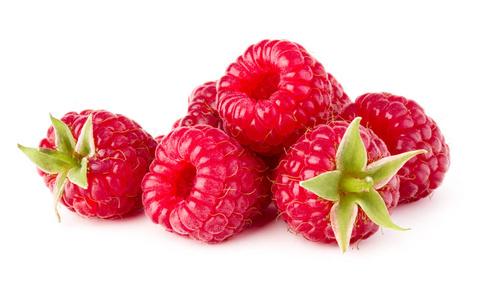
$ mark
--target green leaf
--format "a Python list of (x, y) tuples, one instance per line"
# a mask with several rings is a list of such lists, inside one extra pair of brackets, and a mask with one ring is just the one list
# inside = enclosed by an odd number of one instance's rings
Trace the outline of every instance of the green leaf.
[(71, 182), (85, 189), (88, 187), (87, 173), (88, 161), (89, 157), (84, 157), (81, 161), (81, 165), (77, 167), (70, 169), (67, 176), (70, 181)]
[(345, 252), (350, 242), (352, 232), (355, 221), (358, 214), (358, 206), (355, 202), (355, 198), (350, 195), (347, 195), (340, 201), (335, 202), (331, 209), (330, 216), (331, 225), (335, 235), (336, 240), (343, 253)]
[(95, 153), (95, 147), (93, 135), (93, 130), (92, 115), (90, 114), (83, 127), (76, 145), (75, 151), (82, 156), (92, 157)]
[(66, 154), (68, 153), (58, 151), (53, 149), (47, 148), (41, 148), (41, 147), (37, 149), (37, 150), (48, 155), (56, 158), (59, 159), (72, 166), (75, 166), (80, 165), (78, 161), (71, 156), (71, 154)]
[(413, 151), (407, 152), (393, 156), (386, 157), (382, 159), (372, 163), (365, 168), (364, 175), (372, 178), (374, 183), (373, 187), (376, 189), (382, 188), (385, 184), (389, 182), (392, 177), (398, 172), (409, 159), (421, 153), (425, 153), (428, 151), (422, 150)]
[(351, 123), (348, 127), (340, 143), (337, 153), (336, 161), (337, 165), (337, 169), (345, 173), (358, 174), (363, 171), (366, 166), (367, 162), (367, 153), (365, 147), (361, 138), (359, 129), (361, 117), (356, 117)]
[(75, 147), (75, 140), (70, 130), (66, 124), (62, 121), (53, 117), (54, 116), (50, 115), (51, 122), (55, 130), (55, 143), (58, 150), (69, 154), (73, 154)]
[(329, 172), (323, 173), (317, 176), (305, 181), (300, 182), (300, 186), (306, 189), (327, 200), (335, 201), (341, 199), (338, 191), (339, 183), (341, 176), (341, 171), (331, 171)]
[(56, 179), (53, 193), (54, 197), (53, 201), (55, 213), (58, 220), (60, 223), (61, 219), (57, 209), (59, 200), (62, 198), (67, 180), (66, 172), (62, 172), (57, 175)]
[(55, 150), (44, 148), (35, 148), (25, 147), (19, 144), (18, 143), (18, 148), (39, 168), (44, 172), (52, 174), (56, 174), (67, 171), (75, 165), (75, 161), (69, 157), (65, 154)]
[(409, 230), (400, 227), (393, 223), (388, 212), (386, 205), (379, 193), (376, 190), (372, 189), (369, 192), (359, 193), (355, 201), (362, 209), (366, 214), (368, 218), (378, 225), (382, 227), (395, 230), (404, 231)]

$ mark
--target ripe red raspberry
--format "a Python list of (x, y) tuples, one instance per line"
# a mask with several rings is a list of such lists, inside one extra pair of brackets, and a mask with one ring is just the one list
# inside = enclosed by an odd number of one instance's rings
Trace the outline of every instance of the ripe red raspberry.
[(142, 206), (141, 197), (141, 180), (148, 170), (149, 165), (153, 159), (156, 143), (154, 139), (134, 121), (122, 115), (102, 110), (86, 110), (79, 113), (69, 112), (59, 120), (52, 118), (53, 125), (48, 129), (47, 137), (41, 140), (38, 149), (18, 146), (39, 167), (38, 171), (55, 197), (55, 210), (58, 201), (64, 205), (70, 210), (84, 217), (96, 217), (104, 219), (118, 218)]
[(208, 243), (218, 243), (234, 236), (244, 229), (260, 212), (261, 208), (266, 207), (271, 199), (266, 195), (269, 184), (263, 173), (266, 168), (262, 161), (254, 157), (252, 153), (240, 146), (235, 140), (219, 129), (204, 125), (177, 128), (163, 138), (156, 150), (156, 157), (142, 183), (144, 205), (146, 214), (153, 222), (161, 225), (169, 231)]
[(283, 149), (294, 143), (308, 128), (320, 123), (320, 115), (330, 107), (332, 99), (332, 85), (322, 64), (314, 59), (301, 45), (283, 40), (264, 40), (249, 47), (246, 52), (227, 68), (226, 73), (219, 81), (217, 100), (219, 114), (223, 120), (226, 131), (243, 145), (248, 146), (257, 153), (270, 155), (282, 153)]
[(320, 114), (317, 121), (318, 124), (324, 124), (333, 121), (337, 120), (341, 111), (343, 107), (352, 102), (349, 97), (345, 92), (342, 86), (332, 74), (328, 73), (328, 78), (332, 85), (333, 92), (331, 101), (331, 105), (326, 108), (325, 111)]
[(179, 126), (208, 125), (218, 128), (222, 128), (222, 122), (218, 114), (216, 100), (217, 91), (216, 86), (216, 81), (209, 81), (195, 88), (188, 99), (189, 106), (188, 107), (187, 115), (174, 124), (173, 129)]
[(415, 149), (426, 149), (427, 153), (416, 157), (407, 162), (399, 172), (401, 182), (400, 187), (400, 203), (404, 203), (416, 201), (431, 194), (433, 190), (440, 186), (449, 167), (450, 163), (449, 148), (438, 126), (434, 120), (425, 114), (424, 109), (414, 101), (407, 98), (386, 93), (367, 93), (357, 98), (355, 102), (345, 107), (340, 115), (346, 120), (351, 120), (357, 116), (362, 117), (362, 124), (371, 129), (384, 141), (392, 155)]
[(348, 244), (367, 238), (377, 231), (380, 226), (396, 229), (401, 229), (390, 221), (387, 211), (396, 206), (399, 195), (399, 178), (395, 173), (404, 161), (416, 153), (409, 153), (390, 158), (386, 145), (372, 131), (359, 125), (359, 120), (355, 120), (351, 125), (342, 121), (332, 122), (326, 125), (320, 125), (309, 131), (287, 150), (274, 173), (273, 195), (275, 204), (284, 220), (292, 231), (312, 241), (327, 243), (337, 241), (344, 252)]

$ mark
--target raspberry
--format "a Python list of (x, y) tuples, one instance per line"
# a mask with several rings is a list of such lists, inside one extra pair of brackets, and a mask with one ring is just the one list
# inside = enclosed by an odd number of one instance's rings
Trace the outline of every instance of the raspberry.
[(319, 115), (319, 119), (317, 121), (318, 124), (322, 124), (337, 120), (341, 111), (343, 107), (352, 102), (349, 97), (345, 92), (341, 84), (337, 80), (334, 76), (328, 73), (328, 78), (332, 85), (333, 92), (332, 96), (331, 105), (327, 107), (325, 111)]
[[(347, 122), (337, 121), (324, 125), (320, 125), (309, 131), (286, 151), (274, 173), (273, 195), (275, 205), (291, 230), (311, 241), (329, 243), (337, 241), (344, 252), (347, 245), (369, 237), (378, 230), (379, 226), (395, 229), (401, 229), (389, 221), (383, 224), (384, 220), (389, 219), (387, 211), (396, 206), (399, 196), (399, 178), (395, 173), (405, 160), (419, 152), (408, 153), (395, 157), (390, 157), (386, 145), (373, 131), (360, 126), (357, 119), (349, 126)], [(383, 212), (382, 218), (372, 212)], [(383, 172), (389, 176), (378, 177)], [(382, 172), (372, 170), (382, 168)], [(357, 213), (357, 203), (360, 207)], [(391, 162), (395, 160), (395, 167)]]
[(270, 185), (263, 173), (266, 168), (263, 162), (219, 129), (204, 125), (196, 125), (188, 127), (178, 127), (163, 138), (156, 150), (156, 157), (150, 167), (150, 171), (145, 177), (142, 184), (145, 213), (153, 222), (161, 225), (169, 231), (208, 243), (217, 243), (233, 237), (244, 229), (268, 204), (267, 190)]
[(400, 203), (406, 203), (416, 201), (429, 195), (440, 186), (450, 165), (450, 159), (449, 148), (438, 126), (434, 120), (425, 114), (424, 109), (414, 101), (407, 98), (386, 93), (367, 93), (357, 98), (354, 103), (347, 105), (340, 115), (346, 120), (351, 120), (357, 116), (362, 117), (362, 124), (371, 129), (384, 141), (392, 155), (415, 149), (425, 149), (427, 153), (416, 157), (407, 162), (399, 172), (400, 178)]
[(173, 129), (179, 126), (208, 125), (218, 128), (222, 128), (222, 122), (218, 114), (216, 100), (217, 91), (216, 86), (216, 81), (209, 81), (195, 88), (188, 99), (189, 106), (188, 107), (187, 115), (185, 116), (174, 124)]
[(55, 210), (58, 202), (64, 205), (70, 210), (84, 217), (96, 217), (104, 219), (118, 218), (134, 210), (141, 208), (141, 180), (148, 170), (149, 165), (153, 159), (156, 143), (154, 139), (134, 121), (122, 115), (102, 110), (86, 110), (79, 113), (69, 112), (60, 120), (52, 118), (53, 125), (48, 130), (46, 138), (42, 139), (38, 149), (28, 148), (19, 145), (20, 149), (39, 167), (38, 171), (55, 197)]
[(225, 128), (228, 134), (234, 137), (242, 144), (261, 154), (272, 155), (278, 154), (293, 143), (309, 128), (320, 123), (321, 119), (320, 115), (330, 108), (333, 90), (329, 77), (322, 64), (314, 59), (301, 45), (283, 40), (264, 40), (249, 47), (246, 52), (227, 68), (226, 73), (219, 81), (217, 98), (219, 115), (223, 119)]

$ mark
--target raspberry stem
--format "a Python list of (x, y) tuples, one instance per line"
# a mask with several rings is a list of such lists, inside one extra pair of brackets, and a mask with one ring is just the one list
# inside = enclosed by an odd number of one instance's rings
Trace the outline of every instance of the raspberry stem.
[(373, 180), (372, 178), (368, 176), (363, 179), (353, 177), (349, 176), (343, 176), (339, 183), (339, 188), (344, 192), (362, 192), (369, 191), (371, 187), (372, 189), (373, 184)]

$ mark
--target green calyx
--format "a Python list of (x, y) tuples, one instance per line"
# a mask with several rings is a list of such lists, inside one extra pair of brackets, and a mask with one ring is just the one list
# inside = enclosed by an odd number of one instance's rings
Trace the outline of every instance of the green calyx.
[(377, 190), (383, 188), (398, 171), (409, 159), (421, 153), (425, 153), (425, 150), (412, 151), (393, 156), (389, 156), (367, 165), (368, 156), (360, 134), (359, 126), (361, 118), (359, 117), (353, 120), (347, 129), (338, 148), (336, 158), (336, 170), (324, 173), (305, 181), (300, 182), (300, 186), (314, 193), (324, 199), (334, 202), (330, 214), (330, 220), (338, 245), (344, 253), (349, 244), (359, 207), (364, 211), (368, 218), (381, 227), (397, 230), (408, 230), (395, 225), (391, 219), (386, 206), (381, 196)]
[(89, 160), (95, 153), (95, 146), (93, 136), (93, 129), (92, 116), (90, 115), (84, 125), (77, 141), (74, 138), (71, 131), (65, 123), (58, 119), (56, 119), (50, 115), (50, 118), (55, 131), (55, 141), (56, 149), (44, 148), (33, 148), (25, 147), (19, 144), (17, 146), (37, 167), (46, 173), (56, 175), (56, 177), (53, 194), (54, 194), (54, 205), (56, 216), (60, 222), (60, 217), (57, 208), (58, 202), (63, 195), (65, 186), (68, 181), (86, 189), (88, 186), (87, 173)]

